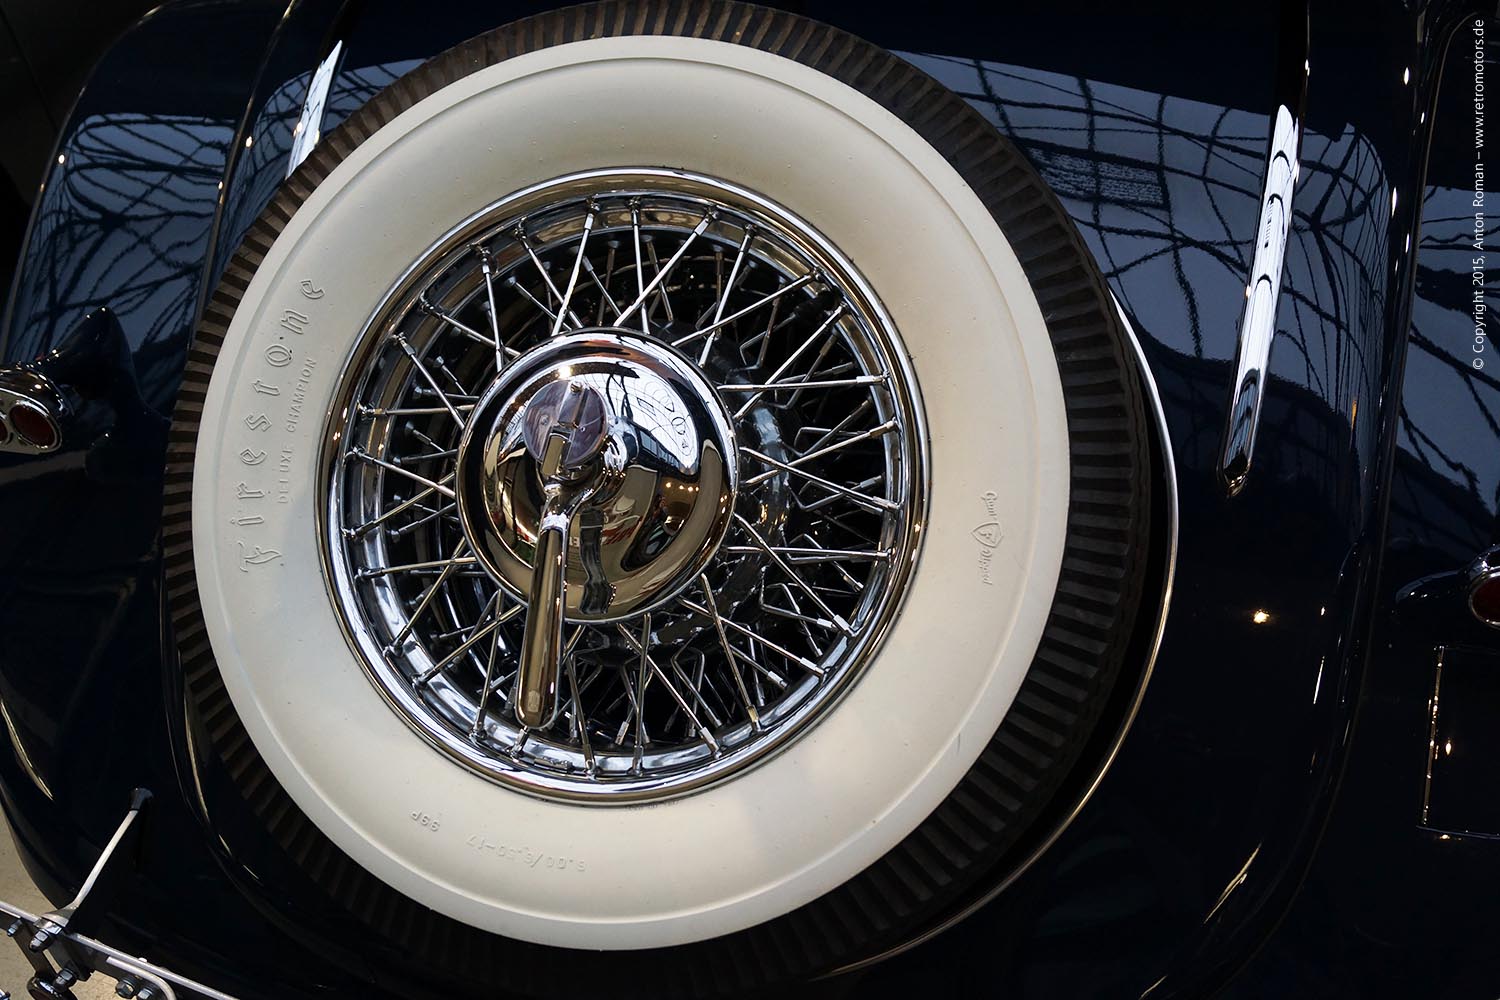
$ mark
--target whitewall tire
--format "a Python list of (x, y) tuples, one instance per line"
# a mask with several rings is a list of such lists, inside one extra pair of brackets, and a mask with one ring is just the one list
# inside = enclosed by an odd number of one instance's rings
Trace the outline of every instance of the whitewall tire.
[[(192, 431), (176, 459), (192, 469), (177, 498), (190, 531), (194, 605), (234, 712), (275, 783), (336, 848), (397, 893), (475, 930), (558, 949), (673, 949), (745, 931), (813, 905), (905, 844), (974, 771), (1012, 711), (1058, 617), (1086, 631), (1133, 618), (1131, 581), (1115, 582), (1122, 597), (1083, 595), (1095, 623), (1057, 604), (1060, 593), (1090, 589), (1085, 562), (1058, 587), (1071, 543), (1111, 550), (1076, 538), (1080, 440), (1140, 457), (1141, 416), (1124, 350), (1114, 350), (1108, 414), (1070, 418), (1068, 374), (1058, 356), (1071, 331), (1059, 310), (1049, 324), (1013, 237), (996, 218), (996, 198), (883, 100), (771, 44), (662, 34), (611, 31), (499, 55), (495, 43), (470, 51), (487, 63), (444, 86), (427, 83), (327, 140), (238, 262), (245, 280), (217, 297), (200, 339), (210, 350), (191, 377), (179, 423)], [(757, 192), (806, 222), (854, 263), (898, 333), (916, 389), (926, 454), (919, 552), (891, 624), (856, 680), (807, 729), (758, 764), (699, 790), (658, 801), (606, 806), (525, 793), (476, 773), (415, 734), (362, 667), (331, 597), (321, 521), (327, 501), (319, 465), (341, 424), (339, 380), (373, 314), (414, 261), (462, 221), (513, 192), (573, 173), (614, 169), (686, 171)], [(1144, 534), (1145, 470), (1137, 467), (1099, 507)], [(1106, 340), (1114, 323), (1076, 246), (1088, 318)], [(1036, 794), (1043, 798), (1074, 762), (1063, 752)], [(1036, 198), (1039, 181), (1020, 163), (1019, 198)], [(1101, 675), (1121, 669), (1113, 645), (1091, 665)], [(1087, 732), (1091, 710), (1076, 705), (1075, 740)], [(1052, 226), (1074, 240), (1051, 201)], [(1038, 809), (1017, 806), (1015, 827)]]

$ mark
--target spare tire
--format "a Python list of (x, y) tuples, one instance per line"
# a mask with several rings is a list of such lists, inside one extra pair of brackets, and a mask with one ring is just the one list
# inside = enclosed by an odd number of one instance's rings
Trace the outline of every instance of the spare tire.
[[(1150, 439), (1136, 366), (1105, 287), (1061, 207), (1017, 151), (958, 97), (891, 53), (808, 19), (738, 3), (647, 2), (589, 4), (504, 26), (434, 58), (381, 93), (318, 146), (260, 216), (209, 303), (192, 350), (172, 435), (165, 513), (169, 588), (191, 705), (223, 711), (208, 732), (274, 837), (300, 840), (304, 869), (385, 939), (483, 985), (532, 993), (557, 980), (700, 996), (817, 974), (890, 949), (976, 887), (1047, 809), (1074, 768), (1122, 671), (1139, 616), (1150, 545)], [(548, 496), (565, 487), (580, 495), (555, 579), (564, 651), (526, 660), (545, 607), (529, 587)], [(583, 410), (541, 413), (544, 381), (599, 401), (602, 445), (546, 484), (534, 422), (574, 429)], [(514, 675), (549, 676), (555, 715), (527, 724)], [(706, 528), (690, 497), (711, 488), (724, 525)], [(686, 470), (712, 451), (728, 465), (717, 483)]]

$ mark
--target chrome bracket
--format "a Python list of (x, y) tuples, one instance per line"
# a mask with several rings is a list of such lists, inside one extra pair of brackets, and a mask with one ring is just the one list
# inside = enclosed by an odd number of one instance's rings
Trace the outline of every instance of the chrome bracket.
[[(130, 808), (72, 901), (56, 910), (38, 916), (2, 900), (0, 906), (6, 936), (14, 940), (35, 973), (26, 986), (29, 997), (73, 1000), (72, 986), (97, 974), (116, 979), (116, 995), (135, 1000), (236, 1000), (232, 996), (125, 953), (79, 931), (105, 905), (120, 874), (141, 835), (141, 815), (152, 796), (147, 789), (135, 789)], [(9, 1000), (10, 995), (0, 985), (0, 1000)]]

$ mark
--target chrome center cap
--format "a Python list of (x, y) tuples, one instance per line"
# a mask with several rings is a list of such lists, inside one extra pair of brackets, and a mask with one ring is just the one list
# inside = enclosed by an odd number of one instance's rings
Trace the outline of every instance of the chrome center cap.
[[(458, 511), (467, 540), (479, 562), (511, 593), (528, 600), (538, 571), (537, 553), (549, 518), (565, 524), (562, 617), (570, 621), (605, 622), (628, 618), (664, 604), (697, 579), (715, 553), (731, 519), (738, 478), (733, 423), (714, 389), (691, 363), (661, 342), (625, 330), (600, 328), (548, 339), (510, 362), (478, 401), (458, 446), (455, 483)], [(556, 436), (552, 468), (547, 468), (547, 445)]]
[(490, 781), (551, 800), (597, 804), (654, 802), (713, 785), (754, 767), (813, 728), (872, 663), (904, 601), (924, 535), (930, 445), (917, 384), (898, 330), (851, 259), (807, 221), (748, 189), (681, 168), (627, 167), (566, 174), (502, 197), (453, 228), (409, 266), (368, 321), (338, 381), (319, 458), (322, 547), (338, 617), (371, 680), (404, 722), (448, 757)]

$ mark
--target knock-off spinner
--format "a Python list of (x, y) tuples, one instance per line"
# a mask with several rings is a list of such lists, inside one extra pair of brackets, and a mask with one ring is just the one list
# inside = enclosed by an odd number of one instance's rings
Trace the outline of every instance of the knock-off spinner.
[(565, 622), (608, 622), (629, 618), (666, 603), (694, 581), (712, 558), (731, 520), (738, 477), (733, 424), (713, 388), (690, 362), (662, 343), (625, 330), (602, 328), (547, 339), (509, 364), (479, 400), (457, 449), (456, 488), (459, 517), (470, 546), (485, 569), (529, 606), (513, 702), (518, 723), (535, 729), (549, 725), (557, 713)]

